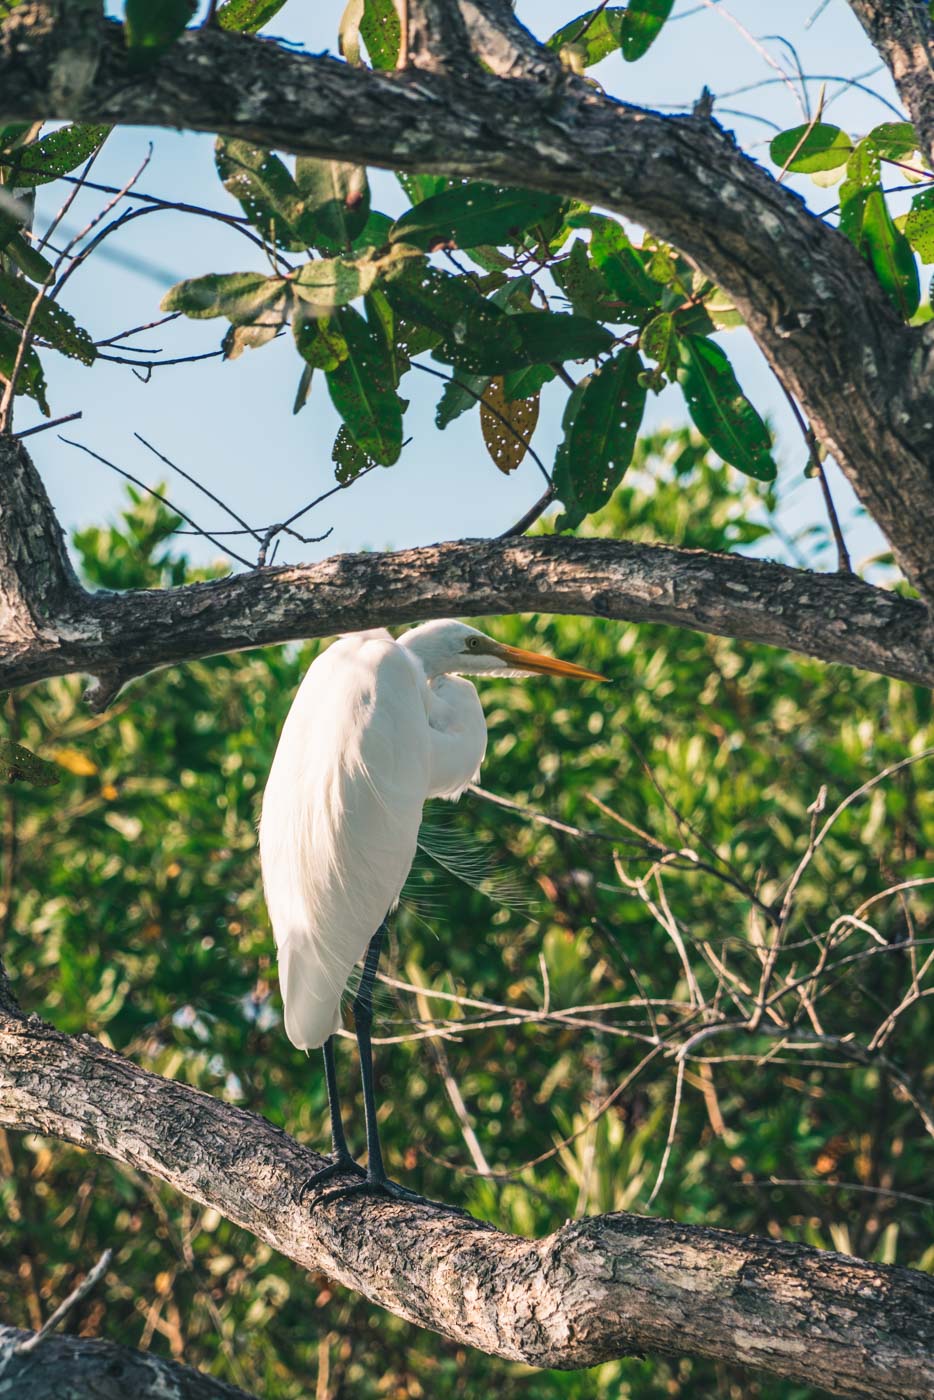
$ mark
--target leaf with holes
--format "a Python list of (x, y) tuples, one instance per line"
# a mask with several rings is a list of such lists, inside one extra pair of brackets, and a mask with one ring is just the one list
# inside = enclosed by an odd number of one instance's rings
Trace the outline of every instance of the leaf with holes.
[(677, 337), (673, 313), (662, 312), (646, 325), (640, 337), (640, 346), (644, 353), (658, 362), (660, 368), (667, 373), (671, 367), (671, 360)]
[(911, 207), (904, 224), (904, 233), (912, 247), (924, 263), (934, 263), (934, 190), (929, 189), (913, 195)]
[(39, 757), (28, 749), (17, 743), (8, 739), (0, 739), (0, 782), (10, 783), (17, 781), (24, 781), (34, 786), (47, 787), (57, 784), (60, 780), (60, 773), (55, 765)]
[(573, 215), (568, 221), (570, 227), (591, 229), (591, 237), (589, 249), (591, 263), (603, 277), (610, 289), (610, 300), (617, 303), (624, 314), (620, 319), (642, 319), (658, 305), (661, 294), (660, 286), (648, 275), (646, 268), (647, 256), (635, 248), (618, 221), (607, 216), (596, 214)]
[(597, 319), (616, 321), (626, 319), (617, 307), (608, 305), (613, 299), (606, 279), (600, 270), (592, 264), (587, 246), (583, 240), (577, 238), (571, 245), (568, 257), (551, 265), (550, 270), (555, 282), (565, 294), (575, 312)]
[(225, 0), (217, 12), (217, 21), (220, 27), (226, 30), (250, 34), (255, 33), (274, 17), (283, 7), (287, 0)]
[(524, 312), (502, 318), (503, 322), (493, 328), (485, 327), (482, 339), (475, 336), (462, 340), (446, 339), (433, 351), (434, 358), (475, 374), (499, 374), (533, 365), (591, 358), (608, 350), (613, 342), (613, 336), (605, 327), (587, 318), (571, 314), (542, 312)]
[(150, 57), (156, 57), (172, 44), (183, 31), (197, 10), (197, 0), (126, 0), (124, 32), (128, 49)]
[(772, 140), (769, 150), (771, 159), (776, 166), (794, 173), (811, 174), (817, 172), (837, 169), (845, 164), (853, 150), (853, 142), (849, 135), (836, 126), (824, 123), (800, 125), (779, 134)]
[(557, 52), (568, 46), (580, 52), (582, 67), (588, 67), (597, 63), (620, 47), (625, 9), (619, 5), (602, 8), (594, 8), (580, 15), (574, 20), (564, 25), (547, 40), (547, 47)]
[(244, 140), (219, 136), (215, 144), (215, 163), (224, 187), (240, 204), (246, 216), (267, 241), (283, 249), (298, 250), (309, 246), (311, 229), (304, 222), (305, 206), (293, 177), (280, 159), (264, 149)]
[(499, 470), (507, 475), (520, 465), (527, 452), (539, 416), (539, 399), (537, 394), (523, 400), (506, 400), (502, 376), (493, 377), (483, 397), (480, 409), (481, 430), (489, 455)]
[(359, 26), (372, 66), (377, 69), (394, 69), (397, 64), (401, 39), (400, 23), (394, 0), (365, 0)]
[(439, 333), (451, 342), (467, 344), (487, 334), (509, 334), (504, 330), (506, 318), (501, 310), (480, 295), (470, 278), (458, 277), (431, 266), (422, 258), (404, 259), (388, 268), (380, 285), (395, 313), (406, 321)]
[(397, 220), (390, 232), (390, 241), (407, 243), (426, 251), (442, 246), (454, 246), (467, 249), (480, 245), (515, 245), (537, 223), (554, 215), (564, 202), (560, 196), (474, 182), (452, 187), (416, 205)]
[(0, 304), (12, 318), (24, 324), (31, 314), (33, 332), (60, 352), (87, 365), (92, 364), (98, 355), (89, 333), (78, 325), (70, 314), (56, 303), (43, 296), (36, 305), (37, 289), (25, 280), (0, 272)]
[(366, 227), (370, 211), (370, 193), (365, 167), (345, 162), (301, 157), (297, 160), (295, 182), (306, 211), (301, 220), (301, 231), (314, 247), (325, 253), (347, 252)]
[(657, 39), (673, 7), (674, 0), (631, 0), (622, 18), (621, 50), (625, 61), (632, 62), (642, 57)]
[[(46, 396), (46, 384), (41, 362), (34, 348), (30, 347), (22, 359), (16, 381), (16, 394), (25, 394), (34, 399), (45, 416), (51, 416)], [(10, 327), (0, 324), (0, 383), (8, 384), (17, 360), (20, 344), (20, 336)]]
[(870, 131), (866, 139), (872, 142), (881, 157), (893, 161), (904, 161), (913, 155), (918, 147), (918, 138), (913, 124), (909, 122), (887, 122), (877, 126)]
[(747, 475), (759, 480), (773, 480), (776, 474), (770, 433), (757, 411), (742, 392), (728, 358), (717, 344), (703, 337), (684, 336), (679, 343), (680, 368), (678, 378), (693, 422), (720, 457)]
[(328, 371), (336, 369), (349, 353), (347, 343), (340, 331), (334, 318), (316, 318), (302, 313), (297, 309), (293, 315), (292, 326), (296, 346), (301, 356), (310, 367)]
[(402, 443), (402, 404), (395, 390), (393, 370), (379, 340), (362, 316), (351, 307), (344, 307), (334, 318), (347, 346), (348, 356), (334, 369), (327, 373), (328, 388), (335, 407), (343, 419), (349, 433), (358, 447), (382, 465), (391, 465), (398, 459)]
[(342, 485), (347, 485), (364, 472), (377, 465), (377, 461), (361, 448), (348, 431), (346, 425), (342, 424), (337, 433), (332, 450), (331, 459), (335, 466), (335, 478)]
[(81, 165), (96, 151), (111, 130), (107, 125), (72, 124), (61, 128), (25, 147), (17, 149), (10, 160), (6, 183), (12, 187), (31, 187), (51, 182)]
[(621, 350), (585, 380), (578, 384), (568, 399), (563, 421), (564, 436), (556, 454), (553, 477), (556, 491), (565, 507), (565, 513), (557, 523), (557, 529), (574, 528), (589, 514), (598, 509), (609, 500), (631, 462), (646, 402), (646, 390), (641, 380), (643, 366), (638, 352), (628, 347)]

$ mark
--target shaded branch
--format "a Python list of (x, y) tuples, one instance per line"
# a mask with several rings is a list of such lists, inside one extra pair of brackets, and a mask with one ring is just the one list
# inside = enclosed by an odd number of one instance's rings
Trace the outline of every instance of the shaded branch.
[(45, 1337), (35, 1349), (25, 1353), (18, 1349), (38, 1336), (0, 1323), (0, 1393), (15, 1395), (17, 1400), (86, 1400), (92, 1395), (98, 1400), (163, 1400), (170, 1395), (175, 1400), (254, 1400), (244, 1390), (149, 1352), (143, 1352), (101, 1341), (71, 1335)]
[(0, 1124), (65, 1139), (161, 1178), (191, 1199), (216, 1210), (307, 1269), (324, 1272), (407, 1320), (485, 1352), (536, 1366), (574, 1369), (640, 1351), (709, 1356), (845, 1395), (925, 1400), (934, 1386), (934, 1280), (921, 1273), (859, 1261), (826, 1251), (617, 1213), (568, 1223), (545, 1240), (527, 1241), (438, 1208), (375, 1200), (338, 1200), (316, 1209), (298, 1205), (300, 1187), (323, 1160), (262, 1119), (191, 1088), (146, 1072), (85, 1036), (74, 1040), (33, 1019), (0, 1021)]
[(849, 0), (850, 6), (891, 73), (900, 97), (916, 126), (922, 150), (928, 161), (934, 161), (934, 25), (928, 5), (917, 0)]
[(321, 56), (291, 53), (269, 42), (211, 29), (187, 32), (145, 76), (132, 68), (118, 24), (97, 25), (95, 63), (83, 63), (84, 83), (61, 84), (63, 34), (48, 5), (25, 3), (16, 8), (0, 32), (0, 80), (8, 119), (58, 118), (161, 125), (236, 135), (294, 152), (404, 169), (468, 176), (571, 195), (627, 215), (676, 245), (729, 293), (784, 385), (798, 398), (819, 439), (832, 452), (891, 545), (901, 567), (923, 596), (934, 599), (934, 327), (905, 328), (875, 277), (846, 238), (811, 214), (799, 198), (744, 155), (716, 122), (696, 117), (666, 117), (616, 102), (569, 75), (545, 83), (502, 79), (474, 64), (448, 72), (373, 72)]

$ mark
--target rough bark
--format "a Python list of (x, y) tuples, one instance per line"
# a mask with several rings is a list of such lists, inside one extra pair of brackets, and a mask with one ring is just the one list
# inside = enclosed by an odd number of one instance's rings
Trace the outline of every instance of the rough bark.
[(165, 590), (69, 595), (60, 627), (48, 625), (27, 651), (0, 641), (0, 686), (13, 686), (71, 671), (89, 672), (101, 680), (91, 700), (100, 709), (123, 683), (155, 667), (259, 645), (421, 619), (524, 611), (577, 614), (633, 621), (660, 622), (800, 651), (825, 660), (854, 665), (919, 684), (934, 685), (934, 642), (926, 631), (923, 605), (844, 575), (811, 573), (756, 559), (611, 540), (548, 537), (452, 542), (393, 553), (337, 555), (317, 564), (260, 569), (218, 581)]
[(220, 131), (295, 152), (348, 159), (394, 168), (460, 174), (572, 195), (628, 215), (681, 249), (730, 294), (779, 377), (800, 401), (890, 543), (905, 574), (928, 600), (934, 598), (934, 327), (908, 328), (901, 323), (877, 281), (846, 239), (808, 212), (801, 200), (744, 155), (726, 132), (707, 119), (666, 117), (617, 102), (566, 75), (551, 82), (506, 80), (475, 66), (450, 72), (375, 73), (324, 57), (291, 53), (268, 42), (218, 31), (188, 32), (145, 76), (131, 67), (118, 25), (99, 24), (95, 63), (82, 50), (85, 84), (61, 83), (63, 34), (47, 4), (17, 6), (0, 34), (0, 86), (8, 118), (61, 117)]
[(700, 1355), (763, 1370), (792, 1382), (820, 1386), (836, 1395), (928, 1400), (934, 1388), (934, 1278), (910, 1270), (876, 1265), (818, 1250), (621, 1213), (573, 1221), (542, 1241), (516, 1238), (440, 1207), (354, 1198), (317, 1207), (298, 1204), (300, 1186), (323, 1160), (262, 1119), (193, 1089), (146, 1072), (88, 1037), (68, 1038), (35, 1019), (0, 1019), (0, 1125), (56, 1136), (158, 1176), (195, 1201), (217, 1210), (304, 1267), (326, 1273), (408, 1320), (495, 1355), (537, 1366), (570, 1369), (641, 1351)]
[(45, 1337), (35, 1349), (23, 1355), (15, 1349), (35, 1335), (0, 1323), (0, 1400), (120, 1400), (218, 1400), (256, 1400), (241, 1389), (190, 1368), (148, 1353), (117, 1346), (108, 1342), (67, 1335)]
[(917, 0), (849, 0), (850, 5), (870, 39), (891, 72), (900, 96), (917, 129), (923, 151), (928, 161), (934, 161), (934, 26), (928, 5)]

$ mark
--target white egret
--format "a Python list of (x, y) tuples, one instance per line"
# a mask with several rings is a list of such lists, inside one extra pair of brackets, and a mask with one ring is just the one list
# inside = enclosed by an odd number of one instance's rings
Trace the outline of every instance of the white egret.
[[(386, 1178), (380, 1149), (374, 1100), (371, 1044), (372, 992), (388, 912), (395, 906), (415, 856), (423, 805), (431, 797), (456, 799), (478, 775), (486, 747), (486, 723), (477, 692), (465, 676), (538, 673), (602, 680), (578, 665), (503, 645), (459, 621), (439, 620), (414, 628), (395, 641), (385, 629), (345, 635), (318, 656), (304, 677), (283, 727), (263, 799), (259, 838), (264, 890), (277, 945), (286, 1034), (299, 1049), (323, 1047), (335, 1161), (312, 1178), (310, 1186), (339, 1173), (355, 1173), (363, 1179), (330, 1195), (363, 1189), (409, 1198), (414, 1194)], [(343, 1129), (335, 1075), (333, 1037), (340, 1025), (342, 996), (353, 968), (363, 958), (365, 963), (353, 1007), (363, 1082), (368, 1163), (366, 1174), (350, 1155)]]

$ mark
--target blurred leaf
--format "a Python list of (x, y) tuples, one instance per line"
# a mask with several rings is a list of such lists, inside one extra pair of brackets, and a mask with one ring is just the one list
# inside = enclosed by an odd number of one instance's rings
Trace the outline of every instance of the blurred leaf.
[(428, 251), (440, 246), (470, 248), (480, 245), (516, 244), (533, 225), (556, 212), (565, 201), (559, 196), (474, 182), (452, 187), (416, 205), (397, 220), (390, 231), (391, 241), (404, 242)]
[(645, 354), (656, 360), (664, 371), (668, 370), (676, 339), (675, 322), (671, 312), (662, 312), (647, 324), (640, 337), (640, 345)]
[[(16, 394), (26, 394), (34, 399), (45, 416), (51, 416), (46, 396), (46, 384), (41, 363), (34, 347), (30, 346), (20, 365), (16, 385)], [(0, 325), (0, 380), (8, 384), (16, 363), (20, 345), (20, 335), (8, 326)]]
[(332, 400), (353, 440), (362, 451), (384, 466), (392, 465), (398, 458), (402, 443), (402, 404), (395, 390), (392, 368), (377, 337), (363, 318), (352, 307), (345, 307), (335, 315), (336, 324), (347, 345), (347, 356), (334, 369), (327, 372), (327, 381)]
[(237, 359), (247, 348), (258, 348), (275, 338), (279, 333), (284, 323), (281, 317), (271, 312), (268, 320), (264, 321), (262, 312), (257, 321), (240, 325), (231, 324), (221, 341), (224, 359)]
[(225, 30), (252, 34), (259, 30), (283, 8), (287, 0), (225, 0), (217, 12), (217, 23)]
[(360, 25), (360, 29), (372, 66), (377, 69), (392, 69), (396, 67), (401, 39), (401, 33), (398, 13), (392, 0), (365, 0)]
[(57, 771), (55, 765), (40, 758), (28, 749), (13, 741), (0, 738), (0, 780), (5, 784), (22, 781), (38, 787), (47, 787), (57, 784), (60, 780), (60, 775)]
[(310, 395), (314, 371), (314, 366), (308, 362), (303, 368), (297, 388), (292, 410), (293, 415), (298, 414), (307, 402)]
[(576, 527), (585, 517), (606, 503), (620, 482), (631, 461), (645, 405), (646, 391), (640, 381), (642, 362), (636, 350), (624, 348), (577, 386), (569, 397), (563, 420), (564, 436), (556, 455), (553, 477), (556, 490), (566, 512), (557, 523), (557, 529)]
[(37, 186), (54, 180), (83, 164), (102, 143), (112, 128), (106, 125), (73, 124), (61, 128), (33, 143), (16, 151), (8, 168), (6, 183), (11, 186)]
[(156, 56), (172, 44), (183, 31), (197, 10), (197, 0), (126, 0), (124, 29), (127, 45), (132, 50), (145, 50)]
[(307, 211), (301, 221), (302, 232), (315, 247), (326, 253), (350, 252), (354, 242), (366, 228), (370, 211), (370, 192), (365, 167), (338, 161), (299, 157), (296, 163), (296, 187)]
[(277, 314), (287, 305), (289, 285), (286, 279), (257, 272), (240, 272), (224, 274), (210, 274), (178, 283), (165, 294), (160, 304), (161, 311), (180, 312), (193, 319), (209, 319), (221, 316), (227, 317), (234, 325), (250, 324)]
[(379, 274), (380, 266), (375, 260), (365, 258), (355, 261), (337, 257), (309, 261), (288, 278), (289, 283), (295, 295), (308, 304), (313, 315), (322, 317), (362, 295), (370, 289)]
[(880, 156), (889, 160), (906, 161), (914, 154), (918, 147), (917, 133), (912, 123), (903, 121), (882, 123), (870, 131), (867, 138), (876, 148)]
[(502, 377), (498, 376), (493, 378), (484, 394), (480, 409), (481, 431), (490, 457), (501, 472), (507, 475), (520, 465), (525, 456), (538, 419), (539, 401), (537, 394), (528, 398), (507, 400), (504, 394)]
[(912, 247), (924, 263), (934, 263), (934, 190), (929, 189), (915, 194), (905, 223), (904, 232)]
[(0, 212), (0, 251), (33, 281), (41, 284), (52, 278), (53, 266), (27, 240), (20, 231), (22, 225), (19, 221)]
[(582, 67), (592, 66), (620, 47), (625, 9), (619, 5), (589, 10), (563, 26), (547, 40), (547, 47), (558, 52), (567, 45), (579, 47), (582, 53)]
[(310, 368), (317, 368), (327, 371), (335, 369), (349, 355), (347, 343), (337, 326), (334, 318), (317, 318), (300, 314), (297, 310), (293, 317), (292, 326), (297, 349)]
[(769, 432), (758, 413), (743, 394), (727, 357), (717, 344), (703, 337), (685, 336), (679, 342), (680, 368), (678, 376), (692, 420), (714, 449), (724, 460), (746, 474), (760, 480), (772, 480), (776, 474)]
[(672, 9), (674, 0), (630, 0), (622, 19), (622, 37), (621, 48), (624, 59), (630, 62), (636, 61), (645, 54), (658, 37)]

